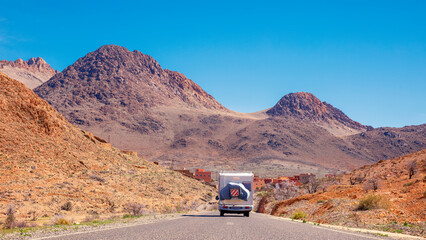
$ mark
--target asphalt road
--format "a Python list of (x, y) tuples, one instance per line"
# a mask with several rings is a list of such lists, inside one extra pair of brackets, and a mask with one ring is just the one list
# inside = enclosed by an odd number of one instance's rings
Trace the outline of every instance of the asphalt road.
[(349, 232), (331, 229), (306, 223), (294, 222), (287, 220), (281, 220), (260, 214), (252, 213), (249, 218), (238, 215), (225, 214), (225, 217), (220, 217), (218, 212), (211, 212), (200, 215), (185, 215), (180, 218), (171, 220), (166, 220), (153, 223), (120, 228), (68, 235), (59, 237), (49, 238), (50, 239), (83, 240), (108, 239), (112, 239), (116, 240), (121, 239), (159, 239), (163, 240), (168, 239), (188, 239), (201, 240), (210, 239), (214, 240), (223, 239), (250, 240), (271, 239), (319, 239), (380, 239), (376, 237), (353, 232)]

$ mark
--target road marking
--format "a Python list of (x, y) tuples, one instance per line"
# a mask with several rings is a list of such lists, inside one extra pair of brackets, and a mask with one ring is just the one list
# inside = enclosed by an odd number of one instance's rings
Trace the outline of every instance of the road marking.
[(232, 222), (228, 222), (225, 224), (230, 225), (234, 225), (234, 223)]

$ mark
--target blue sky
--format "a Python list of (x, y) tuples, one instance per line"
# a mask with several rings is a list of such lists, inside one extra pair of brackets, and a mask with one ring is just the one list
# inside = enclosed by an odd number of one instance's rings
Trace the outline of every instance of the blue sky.
[(340, 109), (353, 119), (367, 125), (399, 127), (409, 125), (426, 123), (426, 1), (147, 1), (0, 1), (0, 59), (12, 60), (40, 56), (56, 69), (62, 70), (79, 58), (105, 44), (116, 44), (151, 55), (165, 68), (181, 72), (196, 82), (225, 106), (235, 111), (254, 112), (271, 107), (286, 93), (302, 91), (311, 92), (321, 99)]

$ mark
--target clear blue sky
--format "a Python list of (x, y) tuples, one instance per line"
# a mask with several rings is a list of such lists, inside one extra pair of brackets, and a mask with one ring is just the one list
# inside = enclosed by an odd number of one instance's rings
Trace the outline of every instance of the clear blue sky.
[(0, 0), (0, 59), (10, 60), (40, 56), (58, 70), (62, 70), (79, 58), (105, 44), (117, 44), (132, 50), (136, 49), (152, 56), (165, 68), (182, 72), (201, 86), (225, 106), (235, 111), (252, 112), (269, 108), (287, 93), (301, 91), (311, 92), (321, 99), (339, 108), (353, 119), (367, 125), (399, 127), (409, 125), (426, 123), (426, 1), (238, 1), (98, 1), (10, 1)]

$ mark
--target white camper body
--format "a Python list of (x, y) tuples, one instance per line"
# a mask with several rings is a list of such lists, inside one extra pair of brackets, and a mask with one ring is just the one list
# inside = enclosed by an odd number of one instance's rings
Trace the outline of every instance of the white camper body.
[(250, 172), (220, 172), (219, 175), (219, 207), (220, 215), (222, 216), (226, 213), (242, 213), (248, 217), (250, 212), (253, 208), (253, 180), (254, 174)]

